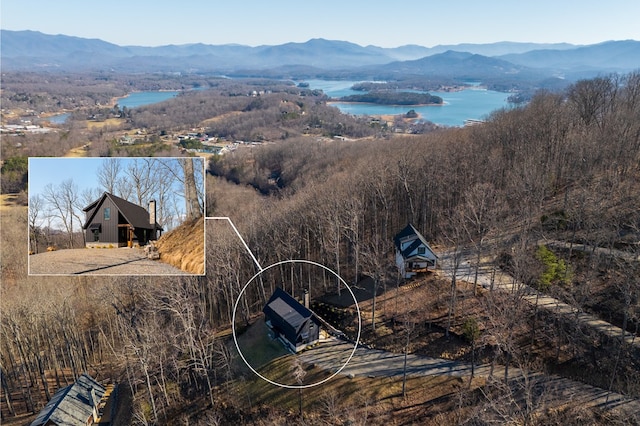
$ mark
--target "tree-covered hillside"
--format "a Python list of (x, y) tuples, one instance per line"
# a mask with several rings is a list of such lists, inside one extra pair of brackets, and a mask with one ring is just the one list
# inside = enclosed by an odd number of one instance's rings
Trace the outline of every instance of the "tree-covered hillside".
[(370, 103), (384, 105), (437, 105), (443, 103), (443, 99), (438, 96), (434, 96), (427, 93), (405, 92), (383, 91), (373, 91), (366, 94), (351, 95), (340, 98), (341, 101), (348, 102), (357, 102)]
[[(17, 207), (2, 216), (1, 363), (3, 382), (2, 421), (24, 412), (37, 412), (58, 388), (83, 371), (120, 383), (132, 424), (281, 424), (300, 421), (311, 424), (357, 423), (490, 424), (638, 424), (637, 412), (623, 415), (607, 406), (593, 407), (559, 393), (558, 385), (539, 379), (552, 376), (596, 387), (600, 396), (615, 392), (636, 401), (640, 398), (639, 305), (640, 194), (640, 72), (580, 81), (560, 93), (539, 92), (526, 106), (495, 112), (484, 124), (466, 128), (439, 130), (427, 134), (331, 141), (303, 135), (272, 143), (242, 148), (210, 159), (207, 186), (207, 217), (230, 217), (242, 238), (223, 220), (207, 220), (206, 275), (197, 277), (42, 277), (26, 275), (25, 210)], [(354, 287), (367, 276), (375, 289), (363, 305), (363, 341), (368, 347), (484, 364), (487, 371), (502, 371), (488, 378), (410, 377), (403, 389), (402, 377), (340, 377), (326, 385), (298, 392), (269, 385), (245, 369), (230, 338), (232, 318), (242, 336), (262, 320), (262, 307), (277, 285), (291, 282), (296, 295), (311, 287), (313, 299), (337, 297), (339, 285), (330, 275), (283, 263), (298, 258), (325, 265)], [(395, 270), (393, 236), (411, 222), (443, 257), (460, 260), (468, 275), (458, 282), (440, 271), (406, 283)], [(520, 283), (510, 291), (473, 285), (473, 269), (481, 264)], [(578, 323), (574, 318), (585, 311), (635, 336), (634, 343)], [(305, 104), (304, 111), (292, 100), (272, 97), (260, 102), (293, 108), (262, 127), (281, 126), (285, 114), (298, 114), (290, 120), (304, 120), (316, 106)], [(574, 307), (570, 316), (540, 308), (532, 288)], [(355, 329), (352, 311), (335, 305), (328, 307), (349, 334)], [(352, 123), (340, 115), (318, 115), (324, 128)], [(260, 269), (274, 264), (272, 280), (258, 280), (243, 288)], [(291, 368), (280, 358), (264, 368), (288, 376)], [(305, 365), (309, 380), (324, 377), (319, 364)], [(132, 120), (153, 119), (152, 108), (133, 114)], [(173, 104), (180, 111), (188, 111), (186, 97)]]

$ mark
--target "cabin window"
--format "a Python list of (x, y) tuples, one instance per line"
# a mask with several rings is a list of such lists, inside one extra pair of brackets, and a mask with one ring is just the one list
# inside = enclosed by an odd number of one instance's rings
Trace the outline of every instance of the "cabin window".
[(425, 254), (426, 252), (426, 248), (424, 247), (419, 247), (418, 250), (418, 254)]
[(105, 207), (104, 210), (104, 220), (110, 220), (110, 207)]

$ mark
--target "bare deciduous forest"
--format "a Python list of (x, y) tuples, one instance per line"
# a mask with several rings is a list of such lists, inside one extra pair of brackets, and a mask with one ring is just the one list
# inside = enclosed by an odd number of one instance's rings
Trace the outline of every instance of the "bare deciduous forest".
[[(636, 399), (640, 398), (640, 104), (640, 72), (579, 81), (562, 93), (538, 92), (527, 105), (495, 112), (485, 124), (466, 128), (441, 129), (420, 135), (389, 136), (359, 119), (343, 116), (311, 94), (273, 93), (257, 98), (239, 97), (221, 105), (200, 92), (130, 113), (130, 126), (166, 130), (197, 125), (215, 116), (208, 126), (215, 135), (254, 140), (261, 135), (273, 143), (239, 149), (211, 159), (208, 167), (206, 216), (230, 217), (262, 266), (303, 258), (329, 267), (356, 289), (366, 276), (374, 279), (373, 297), (362, 302), (362, 343), (369, 347), (491, 366), (492, 376), (458, 379), (434, 376), (398, 378), (340, 376), (326, 385), (300, 391), (271, 387), (245, 369), (230, 338), (234, 303), (239, 300), (235, 326), (242, 331), (261, 318), (262, 306), (279, 283), (295, 283), (290, 290), (298, 296), (308, 286), (317, 301), (345, 290), (333, 278), (308, 268), (284, 264), (273, 271), (274, 279), (258, 281), (237, 297), (258, 269), (233, 230), (224, 221), (207, 220), (207, 275), (187, 278), (91, 277), (28, 277), (27, 272), (27, 208), (17, 207), (2, 210), (2, 316), (1, 321), (2, 421), (40, 410), (55, 391), (86, 370), (99, 380), (118, 383), (132, 409), (123, 411), (123, 423), (146, 424), (477, 424), (639, 424), (640, 418), (605, 407), (589, 406), (567, 398), (561, 403), (545, 375), (551, 374)], [(395, 267), (393, 237), (410, 222), (443, 254), (451, 255), (455, 268), (469, 267), (470, 279), (457, 281), (440, 272), (407, 282), (399, 278)], [(473, 285), (473, 268), (488, 262), (520, 283), (509, 291)], [(577, 308), (574, 315), (563, 315), (527, 302), (533, 288)], [(605, 334), (576, 320), (579, 312), (587, 312), (624, 330), (620, 335)], [(17, 156), (46, 155), (46, 141), (33, 141), (32, 147), (3, 148), (3, 160)], [(319, 135), (347, 134), (360, 140), (325, 140), (305, 135), (316, 123)], [(355, 331), (355, 317), (347, 311), (336, 320), (348, 336)], [(278, 359), (265, 367), (275, 374), (291, 370)], [(318, 366), (310, 365), (305, 380), (312, 381), (323, 375)], [(57, 133), (60, 153), (70, 148)]]

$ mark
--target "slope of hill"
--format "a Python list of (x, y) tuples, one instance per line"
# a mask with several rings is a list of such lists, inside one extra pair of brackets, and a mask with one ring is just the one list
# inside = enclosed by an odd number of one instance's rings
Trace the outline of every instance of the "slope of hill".
[(444, 76), (452, 78), (481, 78), (519, 75), (524, 74), (534, 74), (526, 67), (503, 60), (466, 52), (448, 51), (447, 52), (426, 57), (417, 60), (396, 62), (377, 67), (380, 72), (398, 74)]
[(256, 59), (272, 66), (286, 64), (296, 65), (303, 64), (328, 68), (341, 67), (349, 67), (373, 64), (380, 64), (392, 61), (385, 51), (374, 51), (353, 43), (320, 39), (312, 39), (304, 43), (288, 43), (276, 46), (267, 46), (256, 48)]
[(204, 217), (187, 222), (173, 230), (163, 235), (156, 243), (162, 261), (194, 274), (204, 274)]
[(64, 35), (50, 35), (35, 31), (17, 31), (1, 30), (2, 50), (1, 54), (3, 59), (8, 58), (31, 57), (50, 58), (67, 56), (77, 52), (91, 52), (96, 54), (112, 56), (126, 56), (130, 55), (127, 49), (114, 44), (97, 39), (89, 39)]

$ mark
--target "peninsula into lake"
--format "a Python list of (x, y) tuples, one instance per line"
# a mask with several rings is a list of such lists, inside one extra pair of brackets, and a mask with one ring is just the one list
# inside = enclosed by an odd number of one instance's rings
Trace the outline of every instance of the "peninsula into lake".
[(414, 106), (421, 105), (443, 105), (443, 100), (441, 97), (432, 95), (428, 93), (397, 91), (372, 91), (364, 94), (358, 94), (346, 96), (339, 98), (339, 101), (344, 102), (371, 103), (369, 104), (388, 105)]

